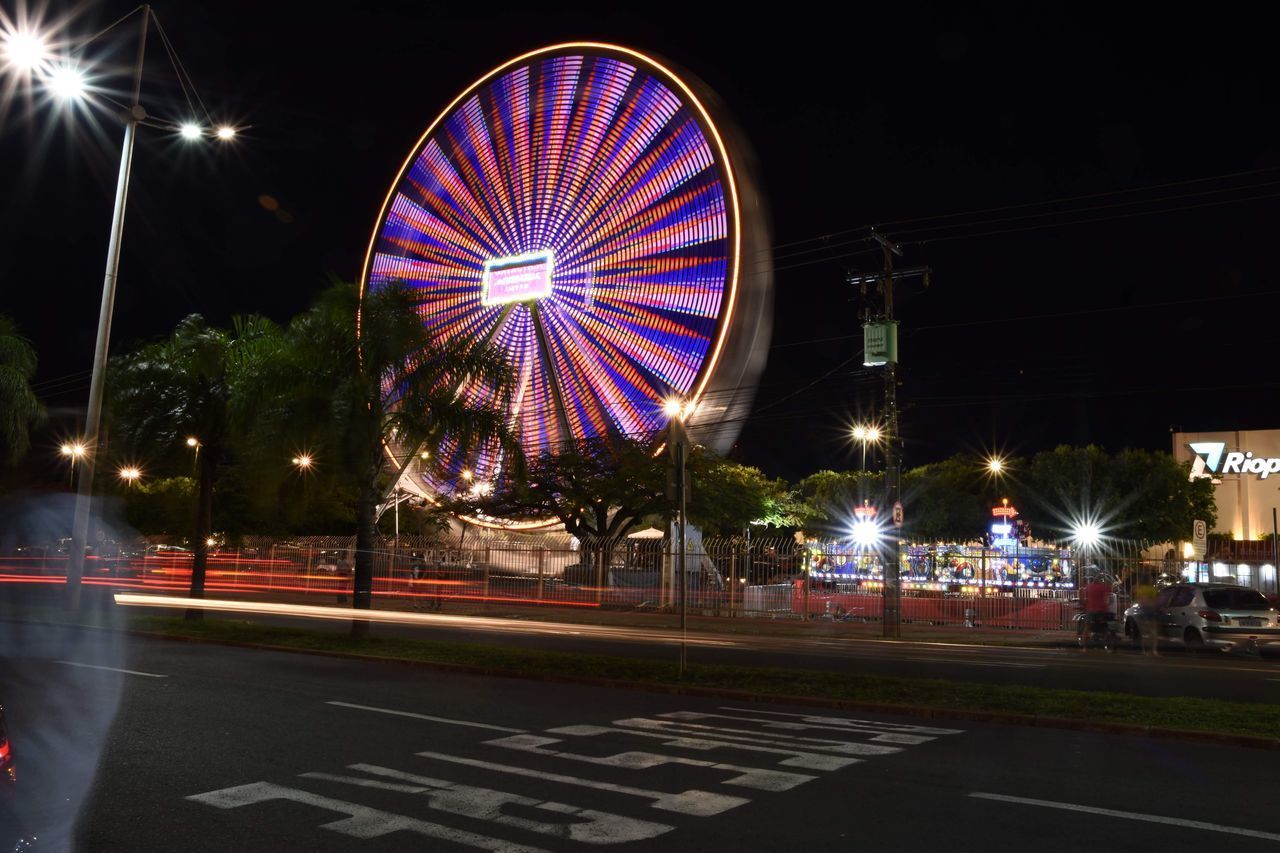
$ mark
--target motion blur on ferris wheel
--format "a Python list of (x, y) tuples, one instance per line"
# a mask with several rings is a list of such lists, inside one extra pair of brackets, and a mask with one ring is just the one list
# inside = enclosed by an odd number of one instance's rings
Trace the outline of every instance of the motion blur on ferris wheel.
[[(362, 286), (366, 293), (400, 281), (416, 292), (418, 313), (432, 336), (494, 345), (507, 360), (515, 377), (506, 416), (525, 454), (532, 457), (584, 440), (615, 437), (654, 441), (669, 423), (674, 399), (693, 440), (723, 452), (732, 444), (749, 409), (767, 351), (771, 326), (772, 272), (767, 218), (752, 176), (751, 153), (705, 85), (669, 64), (627, 48), (593, 43), (570, 43), (535, 50), (497, 67), (458, 96), (428, 128), (405, 161), (384, 203), (365, 263)], [(462, 447), (448, 436), (433, 448), (387, 447), (392, 461), (411, 460), (398, 485), (426, 497), (459, 493), (501, 477), (503, 460), (497, 448)], [(504, 520), (506, 527), (537, 528), (548, 519)]]

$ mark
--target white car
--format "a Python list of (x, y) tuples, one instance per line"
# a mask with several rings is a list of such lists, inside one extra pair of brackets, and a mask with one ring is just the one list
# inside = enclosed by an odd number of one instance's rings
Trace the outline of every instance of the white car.
[[(1180, 583), (1161, 589), (1153, 607), (1160, 640), (1179, 642), (1191, 648), (1253, 649), (1265, 644), (1280, 644), (1280, 614), (1260, 592), (1250, 588), (1221, 583)], [(1139, 604), (1126, 609), (1124, 616), (1125, 633), (1139, 646), (1143, 611)]]

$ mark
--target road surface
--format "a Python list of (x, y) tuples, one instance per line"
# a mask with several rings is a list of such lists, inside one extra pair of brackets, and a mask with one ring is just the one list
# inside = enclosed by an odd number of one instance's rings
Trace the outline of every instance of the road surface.
[(1083, 845), (1116, 850), (1189, 849), (1275, 850), (1280, 842), (1280, 815), (1261, 800), (1273, 753), (1157, 739), (905, 718), (444, 673), (395, 665), (0, 623), (0, 673), (19, 772), (21, 815), (52, 849), (205, 851), (392, 850), (847, 851), (861, 845), (883, 850), (1080, 850)]

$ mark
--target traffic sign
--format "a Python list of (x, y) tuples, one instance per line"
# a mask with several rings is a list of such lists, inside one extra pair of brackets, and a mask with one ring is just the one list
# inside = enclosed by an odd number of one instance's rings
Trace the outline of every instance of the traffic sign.
[(903, 527), (904, 517), (903, 507), (901, 502), (895, 502), (892, 512), (892, 517), (893, 525), (897, 528)]
[(1191, 543), (1194, 555), (1198, 559), (1203, 559), (1205, 555), (1207, 546), (1207, 525), (1205, 521), (1197, 518), (1193, 523), (1193, 534)]

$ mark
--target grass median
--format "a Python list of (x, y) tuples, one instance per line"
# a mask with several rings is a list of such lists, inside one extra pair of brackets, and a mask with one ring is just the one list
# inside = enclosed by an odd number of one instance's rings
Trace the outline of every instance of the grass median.
[(1119, 693), (971, 683), (933, 679), (871, 676), (798, 669), (692, 664), (684, 677), (679, 676), (673, 663), (589, 654), (375, 636), (356, 641), (344, 633), (270, 626), (242, 620), (207, 619), (198, 623), (164, 616), (139, 615), (128, 617), (128, 628), (159, 635), (314, 652), (342, 653), (431, 664), (471, 667), (505, 674), (590, 680), (606, 679), (652, 686), (708, 688), (744, 691), (762, 697), (809, 697), (827, 700), (932, 708), (939, 711), (1014, 714), (1090, 723), (1114, 723), (1183, 731), (1274, 738), (1280, 730), (1280, 706), (1185, 697), (1159, 698)]

